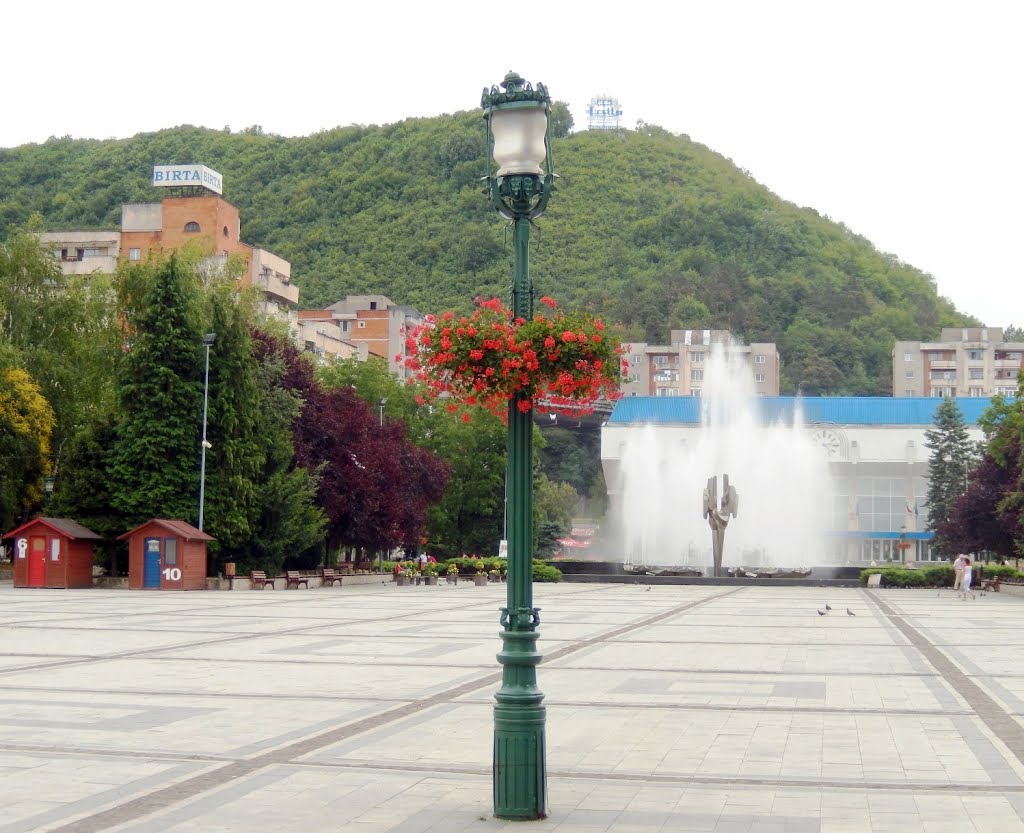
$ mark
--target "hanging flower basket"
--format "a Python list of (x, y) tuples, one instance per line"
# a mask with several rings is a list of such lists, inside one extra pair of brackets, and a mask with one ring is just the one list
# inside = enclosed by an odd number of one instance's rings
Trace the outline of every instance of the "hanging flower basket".
[(426, 386), (420, 404), (444, 399), (449, 412), (463, 411), (463, 420), (469, 421), (468, 407), (482, 407), (505, 419), (509, 402), (515, 399), (518, 410), (582, 415), (592, 413), (597, 400), (617, 400), (621, 395), (619, 388), (627, 368), (618, 340), (609, 336), (601, 320), (586, 312), (563, 313), (552, 299), (545, 297), (540, 299), (552, 312), (536, 315), (531, 319), (513, 318), (509, 309), (497, 299), (481, 301), (472, 316), (457, 317), (449, 311), (438, 318), (431, 316), (408, 336), (405, 363)]
[(905, 541), (900, 541), (896, 543), (896, 548), (901, 551), (905, 551), (910, 549), (912, 545), (911, 542), (903, 540)]

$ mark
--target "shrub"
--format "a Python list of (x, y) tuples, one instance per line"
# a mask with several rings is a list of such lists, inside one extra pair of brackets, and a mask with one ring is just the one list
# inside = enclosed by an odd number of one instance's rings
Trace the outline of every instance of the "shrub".
[[(882, 577), (881, 585), (887, 587), (952, 587), (954, 579), (954, 569), (948, 565), (940, 565), (921, 569), (891, 568), (870, 568), (860, 571), (860, 584), (866, 584), (868, 576), (879, 573)], [(1018, 578), (1022, 575), (1016, 570), (1006, 565), (986, 564), (974, 564), (974, 584), (978, 583), (979, 578), (992, 579), (999, 577), (1004, 580)]]
[(901, 568), (871, 568), (861, 571), (860, 579), (862, 584), (866, 584), (869, 575), (876, 574), (881, 574), (881, 586), (888, 587), (926, 587), (926, 571), (912, 570)]
[(534, 558), (532, 574), (533, 573), (533, 582), (547, 582), (556, 583), (562, 581), (562, 575), (561, 571), (554, 567)]

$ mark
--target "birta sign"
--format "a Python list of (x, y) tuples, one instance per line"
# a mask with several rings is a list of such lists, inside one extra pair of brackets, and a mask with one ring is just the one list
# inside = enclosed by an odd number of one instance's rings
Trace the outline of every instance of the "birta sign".
[(222, 179), (221, 174), (202, 165), (191, 164), (189, 165), (164, 165), (154, 166), (152, 185), (158, 187), (169, 187), (196, 186), (205, 188), (218, 194), (222, 194)]

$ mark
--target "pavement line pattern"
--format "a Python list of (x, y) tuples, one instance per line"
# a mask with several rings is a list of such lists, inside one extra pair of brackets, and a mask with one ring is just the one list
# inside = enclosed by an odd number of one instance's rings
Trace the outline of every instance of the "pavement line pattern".
[(879, 597), (877, 593), (872, 593), (872, 599), (893, 624), (936, 669), (944, 680), (970, 705), (976, 714), (1023, 765), (1024, 763), (1024, 727), (1009, 714), (942, 651), (931, 643), (900, 614)]
[[(235, 761), (224, 766), (189, 777), (163, 788), (61, 826), (50, 829), (49, 833), (95, 833), (165, 809), (170, 805), (185, 801), (271, 766), (287, 763), (331, 745), (400, 720), (499, 682), (503, 674), (497, 671), (459, 685), (344, 726), (314, 735), (244, 760)], [(544, 654), (544, 659), (550, 661), (562, 658), (631, 632), (645, 628), (707, 603), (720, 600), (742, 590), (736, 588), (675, 606), (665, 611), (582, 640)], [(100, 660), (122, 658), (126, 655), (148, 653), (141, 650), (94, 658)], [(292, 629), (288, 633), (315, 630), (314, 626)], [(231, 637), (215, 641), (235, 641)], [(278, 636), (282, 632), (275, 632), (266, 636)]]

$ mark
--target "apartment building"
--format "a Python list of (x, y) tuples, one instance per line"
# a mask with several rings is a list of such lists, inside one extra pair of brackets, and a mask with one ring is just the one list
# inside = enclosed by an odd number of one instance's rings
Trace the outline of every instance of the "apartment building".
[(68, 232), (46, 232), (38, 235), (40, 241), (44, 247), (52, 252), (54, 256), (60, 263), (64, 275), (112, 274), (115, 270), (120, 251), (120, 233), (116, 231), (70, 231)]
[(728, 330), (671, 330), (669, 345), (658, 345), (639, 342), (625, 343), (629, 366), (627, 381), (621, 387), (624, 396), (701, 396), (708, 379), (708, 371), (712, 352), (717, 344), (729, 358), (742, 360), (749, 366), (756, 394), (760, 396), (775, 396), (779, 395), (780, 373), (779, 355), (775, 343), (738, 344)]
[(254, 286), (262, 290), (261, 308), (265, 315), (286, 319), (288, 310), (298, 302), (299, 289), (291, 284), (290, 263), (268, 251), (241, 241), (239, 209), (221, 196), (222, 179), (216, 172), (199, 165), (154, 166), (153, 183), (155, 187), (173, 187), (172, 195), (158, 202), (122, 205), (121, 229), (47, 232), (39, 235), (40, 242), (53, 253), (65, 275), (113, 274), (119, 259), (142, 262), (150, 252), (170, 252), (190, 244), (205, 256), (199, 268), (210, 275), (221, 273), (230, 257), (239, 258), (243, 271), (238, 283), (240, 287)]
[(938, 342), (896, 341), (893, 351), (893, 397), (978, 397), (989, 398), (995, 395), (1015, 396), (1017, 392), (1017, 379), (1024, 360), (1024, 342), (1004, 342), (1002, 327), (985, 328), (943, 328)]
[(391, 373), (403, 378), (412, 375), (403, 363), (407, 353), (405, 339), (424, 319), (423, 315), (411, 306), (397, 304), (386, 296), (373, 294), (348, 296), (323, 310), (305, 310), (298, 313), (300, 321), (332, 322), (340, 329), (341, 337), (350, 342), (365, 355), (372, 355), (387, 359)]
[(157, 203), (123, 205), (120, 241), (121, 255), (131, 261), (144, 260), (150, 251), (170, 252), (188, 245), (198, 246), (207, 259), (203, 266), (214, 271), (221, 269), (230, 257), (235, 256), (241, 259), (243, 271), (239, 281), (239, 287), (255, 286), (263, 291), (262, 310), (271, 317), (286, 317), (287, 309), (299, 301), (299, 289), (291, 284), (290, 263), (268, 251), (243, 242), (240, 236), (240, 218), (238, 208), (217, 194), (169, 197)]

